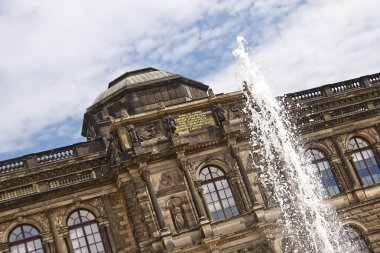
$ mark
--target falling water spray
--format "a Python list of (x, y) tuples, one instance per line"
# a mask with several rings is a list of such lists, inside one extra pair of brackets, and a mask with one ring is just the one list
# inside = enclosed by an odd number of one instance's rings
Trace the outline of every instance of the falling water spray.
[(346, 240), (342, 233), (342, 225), (338, 218), (337, 212), (327, 203), (324, 189), (313, 165), (311, 165), (305, 154), (292, 123), (287, 119), (285, 110), (275, 97), (271, 93), (270, 89), (259, 70), (258, 66), (250, 59), (244, 47), (245, 41), (243, 37), (237, 37), (238, 47), (233, 53), (241, 62), (242, 75), (245, 81), (244, 90), (247, 102), (246, 107), (248, 112), (251, 116), (250, 124), (251, 138), (251, 152), (261, 158), (260, 162), (254, 165), (260, 175), (260, 182), (278, 207), (280, 211), (278, 223), (287, 239), (286, 252), (346, 253), (351, 252), (359, 252), (356, 247)]

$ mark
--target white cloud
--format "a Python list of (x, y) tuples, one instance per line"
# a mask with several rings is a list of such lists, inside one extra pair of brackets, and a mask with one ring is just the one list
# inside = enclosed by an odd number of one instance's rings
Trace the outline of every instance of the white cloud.
[(264, 68), (278, 93), (293, 91), (377, 71), (380, 40), (380, 20), (378, 16), (379, 2), (370, 0), (358, 1), (313, 1), (307, 2), (295, 0), (287, 1), (263, 0), (249, 1), (218, 0), (150, 1), (127, 1), (115, 0), (106, 2), (98, 0), (85, 1), (9, 0), (1, 2), (0, 11), (0, 32), (2, 36), (0, 43), (0, 106), (3, 122), (0, 126), (0, 154), (16, 150), (43, 149), (45, 144), (54, 138), (55, 131), (58, 139), (66, 139), (65, 145), (79, 140), (78, 124), (85, 110), (100, 92), (107, 87), (107, 83), (119, 74), (139, 67), (154, 66), (163, 68), (171, 72), (187, 75), (192, 78), (199, 78), (212, 86), (217, 93), (236, 90), (240, 84), (237, 65), (231, 53), (235, 46), (234, 38), (241, 33), (246, 37), (260, 64)]

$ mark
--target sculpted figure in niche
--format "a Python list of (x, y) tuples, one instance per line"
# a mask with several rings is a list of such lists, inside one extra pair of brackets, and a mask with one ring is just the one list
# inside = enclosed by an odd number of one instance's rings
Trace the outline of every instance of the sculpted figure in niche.
[(112, 166), (113, 165), (117, 163), (120, 163), (121, 159), (122, 152), (118, 149), (115, 141), (114, 137), (112, 137), (108, 139), (109, 141), (108, 149), (107, 150), (107, 154), (109, 158), (109, 162)]
[(172, 207), (171, 212), (174, 222), (177, 232), (180, 232), (186, 229), (187, 227), (186, 222), (184, 217), (184, 213), (182, 207), (178, 206), (173, 206), (173, 209)]
[(188, 226), (183, 207), (182, 206), (182, 201), (180, 198), (176, 197), (169, 199), (167, 206), (169, 207), (173, 222), (177, 233), (181, 232), (188, 229)]
[(134, 126), (135, 125), (129, 124), (126, 127), (126, 128), (128, 132), (132, 143), (137, 143), (139, 142), (139, 138), (136, 130)]
[(214, 104), (213, 106), (212, 104), (212, 109), (214, 112), (218, 121), (221, 123), (225, 121), (226, 121), (226, 119), (223, 108), (222, 108), (221, 104)]
[(163, 118), (163, 122), (165, 126), (165, 128), (168, 133), (170, 137), (175, 133), (176, 129), (176, 123), (172, 116), (167, 113), (165, 113), (165, 117)]

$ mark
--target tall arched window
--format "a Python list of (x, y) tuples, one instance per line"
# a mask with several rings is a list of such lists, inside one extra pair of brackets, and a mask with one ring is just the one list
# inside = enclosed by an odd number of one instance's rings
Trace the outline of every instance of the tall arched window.
[(306, 151), (306, 155), (311, 158), (312, 165), (313, 163), (318, 170), (318, 171), (321, 176), (322, 183), (326, 191), (326, 192), (329, 196), (333, 196), (340, 193), (336, 180), (332, 171), (331, 166), (325, 154), (319, 150), (315, 149), (310, 149)]
[(9, 236), (9, 240), (8, 240), (11, 252), (12, 253), (43, 253), (44, 251), (42, 245), (41, 236), (38, 230), (34, 227), (30, 225), (24, 224), (26, 225), (21, 225), (12, 230), (12, 231)]
[(350, 242), (351, 245), (355, 247), (358, 253), (371, 253), (372, 251), (370, 247), (364, 238), (360, 231), (352, 226), (347, 225), (347, 226), (344, 227), (342, 233), (346, 241)]
[(105, 252), (101, 237), (99, 232), (99, 228), (97, 223), (93, 214), (87, 210), (81, 209), (73, 212), (68, 218), (67, 223), (69, 230), (70, 237), (72, 244), (75, 253), (85, 253), (89, 252), (93, 253), (98, 252)]
[(361, 138), (357, 137), (352, 137), (348, 144), (348, 148), (352, 153), (353, 161), (358, 174), (362, 182), (363, 186), (367, 186), (375, 184), (380, 183), (380, 170), (372, 149), (369, 145), (367, 141)]
[(211, 215), (211, 219), (214, 221), (222, 220), (239, 214), (236, 204), (227, 180), (223, 171), (215, 167), (209, 166), (202, 169), (200, 173), (200, 179), (202, 182), (202, 186), (204, 193), (205, 200)]

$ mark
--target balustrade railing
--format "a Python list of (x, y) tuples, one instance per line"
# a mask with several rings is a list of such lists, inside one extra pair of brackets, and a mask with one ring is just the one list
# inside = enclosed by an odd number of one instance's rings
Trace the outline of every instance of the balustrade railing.
[(76, 156), (77, 154), (75, 149), (70, 148), (68, 149), (62, 149), (49, 151), (46, 153), (39, 154), (36, 158), (35, 158), (38, 163), (42, 163), (51, 162), (64, 159), (70, 158)]
[(302, 126), (304, 126), (316, 123), (325, 121), (323, 114), (324, 113), (319, 113), (317, 114), (304, 117), (299, 120), (299, 124)]
[(25, 161), (22, 159), (10, 159), (12, 160), (7, 160), (0, 162), (0, 174), (7, 172), (13, 171), (17, 169), (25, 168)]
[(40, 152), (41, 153), (32, 154), (17, 158), (1, 161), (0, 162), (0, 175), (9, 173), (28, 168), (28, 169), (53, 162), (70, 159), (80, 156), (85, 155), (96, 152), (104, 151), (105, 147), (103, 141), (99, 139), (94, 141), (75, 144), (73, 145), (51, 150)]
[(371, 84), (380, 84), (380, 74), (377, 74), (369, 76), (369, 80)]
[(343, 116), (349, 114), (355, 113), (368, 110), (368, 106), (367, 103), (359, 103), (361, 104), (357, 104), (341, 108), (334, 110), (330, 113), (331, 117), (336, 117)]
[(322, 97), (323, 95), (323, 90), (321, 89), (317, 89), (319, 90), (308, 90), (302, 93), (297, 93), (292, 95), (293, 102), (294, 101), (302, 101), (314, 98)]
[(364, 87), (364, 86), (361, 80), (353, 80), (349, 82), (344, 82), (332, 85), (331, 88), (332, 93), (338, 93), (347, 91), (353, 89), (360, 88)]

